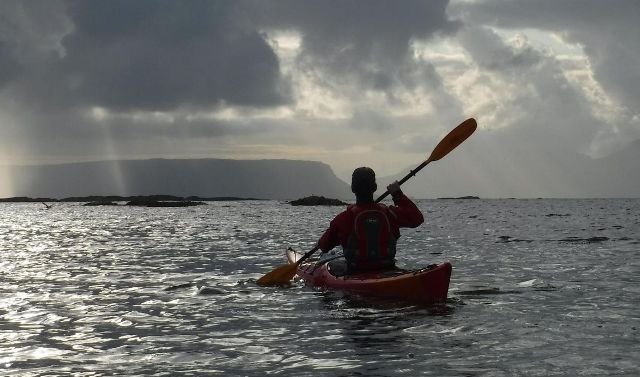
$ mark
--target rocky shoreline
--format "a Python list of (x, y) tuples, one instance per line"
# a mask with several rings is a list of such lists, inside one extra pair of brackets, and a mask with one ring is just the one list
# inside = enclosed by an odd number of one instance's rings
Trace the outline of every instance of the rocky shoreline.
[[(36, 198), (22, 196), (18, 197), (0, 198), (0, 203), (41, 203), (45, 205), (47, 209), (56, 203), (84, 203), (81, 205), (94, 207), (101, 206), (127, 206), (150, 207), (186, 207), (204, 205), (208, 202), (227, 201), (258, 201), (266, 199), (235, 197), (204, 197), (192, 196), (184, 197), (169, 195), (120, 196), (114, 195), (106, 196), (88, 196), (63, 198), (35, 197)], [(346, 206), (348, 203), (335, 199), (328, 198), (321, 196), (314, 195), (287, 202), (285, 202), (294, 206)]]
[(84, 203), (83, 206), (120, 206), (159, 207), (187, 207), (191, 206), (204, 205), (208, 202), (221, 201), (255, 201), (264, 199), (235, 197), (200, 197), (194, 196), (184, 197), (169, 195), (124, 196), (117, 196), (97, 196), (71, 197), (59, 199), (55, 198), (42, 198), (20, 197), (0, 198), (0, 203), (42, 203), (50, 209), (50, 203)]

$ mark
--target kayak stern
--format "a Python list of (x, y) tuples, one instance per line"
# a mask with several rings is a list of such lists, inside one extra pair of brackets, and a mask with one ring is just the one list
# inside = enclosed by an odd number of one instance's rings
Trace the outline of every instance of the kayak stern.
[[(437, 265), (432, 265), (421, 269), (408, 271), (404, 270), (384, 271), (376, 271), (343, 276), (333, 276), (327, 263), (319, 265), (312, 263), (305, 263), (298, 267), (297, 274), (309, 285), (352, 292), (363, 295), (372, 295), (378, 297), (400, 298), (427, 304), (443, 302), (447, 299), (448, 291), (452, 269), (452, 265), (448, 262)], [(297, 261), (295, 253), (288, 252), (287, 256), (290, 263)]]

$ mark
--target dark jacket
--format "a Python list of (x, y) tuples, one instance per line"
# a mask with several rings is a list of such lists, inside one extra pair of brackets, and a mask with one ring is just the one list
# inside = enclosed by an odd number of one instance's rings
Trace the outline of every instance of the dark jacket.
[[(416, 205), (405, 195), (400, 191), (396, 191), (393, 196), (394, 205), (390, 206), (375, 203), (365, 204), (356, 204), (348, 206), (346, 210), (337, 215), (330, 223), (330, 227), (323, 234), (318, 242), (320, 249), (324, 252), (329, 251), (336, 246), (341, 245), (345, 254), (350, 270), (376, 269), (393, 266), (395, 259), (395, 243), (400, 236), (400, 227), (414, 228), (422, 224), (424, 220), (423, 215)], [(366, 227), (361, 219), (367, 216), (373, 216), (373, 221), (379, 220), (381, 224), (374, 228), (375, 235), (367, 235)]]

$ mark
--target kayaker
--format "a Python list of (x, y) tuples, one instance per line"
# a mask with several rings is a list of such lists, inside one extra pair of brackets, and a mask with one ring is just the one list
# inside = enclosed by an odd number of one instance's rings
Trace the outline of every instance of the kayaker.
[[(391, 206), (375, 203), (373, 195), (377, 188), (375, 173), (370, 167), (358, 167), (352, 174), (351, 188), (356, 198), (356, 203), (348, 206), (346, 210), (337, 215), (330, 223), (329, 227), (319, 239), (318, 244), (321, 251), (325, 253), (337, 246), (342, 246), (346, 262), (346, 274), (365, 271), (391, 269), (395, 267), (396, 244), (400, 234), (399, 228), (403, 227), (414, 228), (423, 223), (424, 218), (422, 213), (415, 204), (400, 190), (400, 186), (397, 181), (390, 184), (387, 188), (395, 204)], [(339, 269), (335, 260), (332, 264), (334, 270)]]

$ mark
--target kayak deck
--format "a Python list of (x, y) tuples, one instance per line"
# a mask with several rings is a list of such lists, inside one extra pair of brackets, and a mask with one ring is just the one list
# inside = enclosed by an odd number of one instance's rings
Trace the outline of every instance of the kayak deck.
[[(315, 286), (348, 291), (364, 295), (374, 295), (378, 297), (394, 297), (427, 303), (444, 302), (447, 297), (452, 267), (448, 262), (410, 271), (397, 269), (393, 270), (368, 272), (339, 276), (332, 274), (331, 263), (324, 263), (304, 263), (297, 268), (297, 275), (307, 284)], [(290, 263), (294, 263), (300, 258), (296, 252), (287, 251), (287, 257)]]

